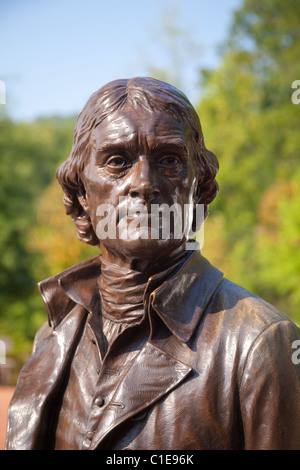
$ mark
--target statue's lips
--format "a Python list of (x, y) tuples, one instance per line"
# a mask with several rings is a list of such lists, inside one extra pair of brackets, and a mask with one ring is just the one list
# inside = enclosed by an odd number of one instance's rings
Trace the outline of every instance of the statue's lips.
[(169, 210), (169, 207), (173, 207), (166, 204), (159, 204), (155, 203), (141, 204), (137, 203), (136, 205), (123, 206), (118, 206), (116, 213), (116, 222), (119, 233), (127, 233), (131, 238), (142, 231), (145, 235), (146, 231), (152, 239), (169, 238), (174, 233), (175, 225), (181, 226), (182, 224), (179, 219), (177, 219), (173, 212)]
[(119, 218), (119, 223), (126, 220), (127, 224), (130, 224), (130, 222), (135, 222), (135, 224), (139, 224), (141, 226), (145, 225), (145, 226), (149, 227), (154, 226), (158, 228), (162, 227), (163, 219), (162, 214), (152, 214), (150, 213), (146, 214), (142, 213), (144, 214), (126, 214), (123, 216)]

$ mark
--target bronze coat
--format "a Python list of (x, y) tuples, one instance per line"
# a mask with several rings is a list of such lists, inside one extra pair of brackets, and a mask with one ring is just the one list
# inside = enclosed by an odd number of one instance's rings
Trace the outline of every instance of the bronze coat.
[[(221, 449), (300, 449), (300, 365), (292, 360), (296, 340), (300, 339), (299, 326), (269, 304), (240, 287), (223, 278), (222, 273), (208, 263), (199, 252), (195, 252), (178, 273), (153, 291), (149, 299), (148, 310), (151, 333), (126, 375), (114, 392), (113, 399), (103, 407), (101, 420), (90, 444), (90, 449), (137, 449), (172, 450)], [(96, 281), (101, 268), (99, 258), (95, 257), (41, 283), (40, 289), (48, 310), (49, 322), (37, 334), (32, 357), (22, 369), (8, 415), (7, 449), (52, 449), (55, 436), (54, 416), (60, 403), (61, 387), (88, 316), (100, 304)]]

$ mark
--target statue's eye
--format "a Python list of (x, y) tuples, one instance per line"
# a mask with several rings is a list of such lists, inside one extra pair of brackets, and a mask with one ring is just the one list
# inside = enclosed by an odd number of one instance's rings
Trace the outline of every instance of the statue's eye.
[(161, 157), (159, 160), (159, 165), (170, 168), (175, 167), (180, 163), (179, 158), (175, 155), (168, 155)]
[(107, 161), (107, 165), (112, 168), (124, 168), (130, 165), (129, 164), (128, 160), (125, 157), (121, 156), (117, 155), (119, 156), (114, 156), (110, 157)]

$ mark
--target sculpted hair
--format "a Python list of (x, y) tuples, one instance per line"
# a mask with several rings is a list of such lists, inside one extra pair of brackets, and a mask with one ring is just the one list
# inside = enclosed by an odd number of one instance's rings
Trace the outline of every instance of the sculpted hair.
[(93, 229), (89, 215), (83, 209), (78, 198), (86, 196), (82, 177), (85, 166), (89, 158), (91, 139), (91, 132), (108, 116), (128, 103), (134, 108), (141, 108), (151, 111), (162, 111), (171, 115), (179, 121), (189, 125), (192, 130), (192, 143), (194, 154), (194, 167), (198, 183), (195, 198), (195, 204), (204, 204), (204, 217), (208, 216), (208, 206), (214, 199), (218, 191), (218, 185), (215, 178), (219, 168), (216, 156), (205, 147), (201, 126), (197, 113), (185, 95), (175, 87), (164, 82), (151, 78), (146, 78), (121, 79), (110, 82), (91, 95), (86, 104), (78, 116), (75, 128), (72, 148), (68, 159), (58, 168), (56, 176), (64, 192), (63, 200), (67, 214), (71, 216), (77, 228), (77, 236), (82, 242), (93, 245), (98, 245), (99, 241)]

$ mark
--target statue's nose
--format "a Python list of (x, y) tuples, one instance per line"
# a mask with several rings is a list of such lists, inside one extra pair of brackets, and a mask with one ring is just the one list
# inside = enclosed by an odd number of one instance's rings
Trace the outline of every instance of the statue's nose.
[(132, 184), (129, 193), (132, 198), (140, 198), (149, 201), (159, 198), (160, 194), (160, 191), (158, 183), (156, 180), (155, 170), (151, 168), (149, 160), (145, 157), (141, 156), (136, 164)]

